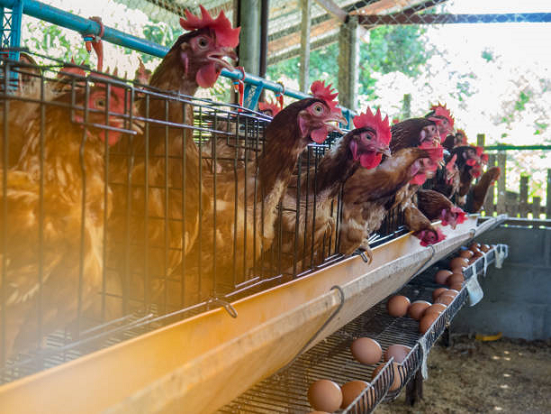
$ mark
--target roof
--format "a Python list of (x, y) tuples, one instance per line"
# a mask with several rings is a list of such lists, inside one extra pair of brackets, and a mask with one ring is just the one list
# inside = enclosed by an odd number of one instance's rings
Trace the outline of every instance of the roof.
[[(311, 48), (314, 49), (336, 41), (340, 26), (342, 21), (325, 9), (339, 8), (346, 13), (375, 15), (393, 13), (416, 6), (420, 10), (433, 6), (446, 0), (340, 0), (318, 0), (312, 2), (311, 13)], [(269, 24), (268, 63), (299, 55), (300, 48), (301, 8), (300, 0), (270, 0)], [(145, 0), (175, 14), (182, 15), (185, 8), (189, 8), (193, 11), (198, 11), (198, 2), (191, 2), (187, 0)], [(233, 18), (235, 2), (225, 0), (204, 0), (200, 2), (212, 14), (216, 14), (223, 9), (231, 20)]]

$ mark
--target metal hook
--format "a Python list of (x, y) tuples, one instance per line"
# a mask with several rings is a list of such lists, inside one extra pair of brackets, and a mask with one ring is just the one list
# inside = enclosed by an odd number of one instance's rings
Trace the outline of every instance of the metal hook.
[(209, 299), (208, 303), (214, 303), (218, 304), (226, 310), (229, 315), (233, 318), (237, 318), (238, 317), (238, 313), (234, 307), (233, 308), (232, 304), (224, 300), (220, 299), (216, 297)]
[(337, 285), (333, 285), (330, 290), (337, 290), (340, 295), (340, 301), (339, 305), (335, 310), (328, 318), (324, 323), (314, 334), (298, 352), (292, 360), (283, 367), (279, 369), (276, 373), (276, 375), (282, 372), (292, 365), (302, 354), (318, 336), (326, 327), (336, 316), (340, 311), (344, 305), (345, 299), (345, 294), (342, 288)]
[(363, 252), (359, 252), (361, 253), (359, 254), (362, 259), (365, 263), (369, 263), (369, 259), (366, 254), (365, 251), (361, 251)]

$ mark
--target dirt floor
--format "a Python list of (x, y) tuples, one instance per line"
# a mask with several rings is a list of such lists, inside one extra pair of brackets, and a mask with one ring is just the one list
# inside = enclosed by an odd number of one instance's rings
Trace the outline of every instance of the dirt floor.
[(509, 413), (551, 413), (551, 341), (539, 341), (529, 342), (521, 340), (502, 339), (492, 342), (481, 342), (466, 336), (452, 338), (452, 347), (448, 348), (438, 345), (433, 348), (428, 358), (429, 378), (424, 384), (424, 399), (417, 403), (412, 407), (405, 404), (405, 389), (394, 402), (380, 405), (376, 410), (377, 414), (392, 413), (488, 413), (494, 412)]

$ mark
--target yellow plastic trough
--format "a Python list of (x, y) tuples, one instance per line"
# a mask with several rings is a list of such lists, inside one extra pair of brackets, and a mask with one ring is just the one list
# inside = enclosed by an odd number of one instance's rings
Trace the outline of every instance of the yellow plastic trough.
[(477, 216), (472, 216), (455, 230), (445, 227), (446, 240), (432, 247), (421, 247), (418, 239), (408, 234), (373, 249), (373, 261), (369, 266), (359, 257), (353, 257), (302, 278), (232, 303), (239, 315), (235, 320), (223, 309), (219, 308), (152, 332), (62, 365), (13, 382), (0, 387), (0, 412), (5, 413), (152, 413), (156, 412), (205, 413), (213, 412), (255, 384), (287, 364), (310, 341), (341, 303), (341, 293), (331, 287), (339, 285), (345, 296), (344, 304), (337, 314), (308, 346), (312, 346), (380, 301), (407, 282), (422, 267), (427, 267), (474, 237), (504, 221), (504, 216), (488, 220), (477, 227)]

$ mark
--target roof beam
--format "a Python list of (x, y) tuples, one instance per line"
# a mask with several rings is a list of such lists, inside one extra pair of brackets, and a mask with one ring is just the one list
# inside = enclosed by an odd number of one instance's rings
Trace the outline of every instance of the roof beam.
[(434, 24), (463, 24), (486, 23), (510, 23), (514, 22), (523, 23), (547, 23), (551, 22), (551, 13), (519, 13), (497, 14), (423, 14), (397, 13), (389, 15), (359, 15), (359, 20), (360, 24), (369, 26), (378, 25), (411, 25)]

